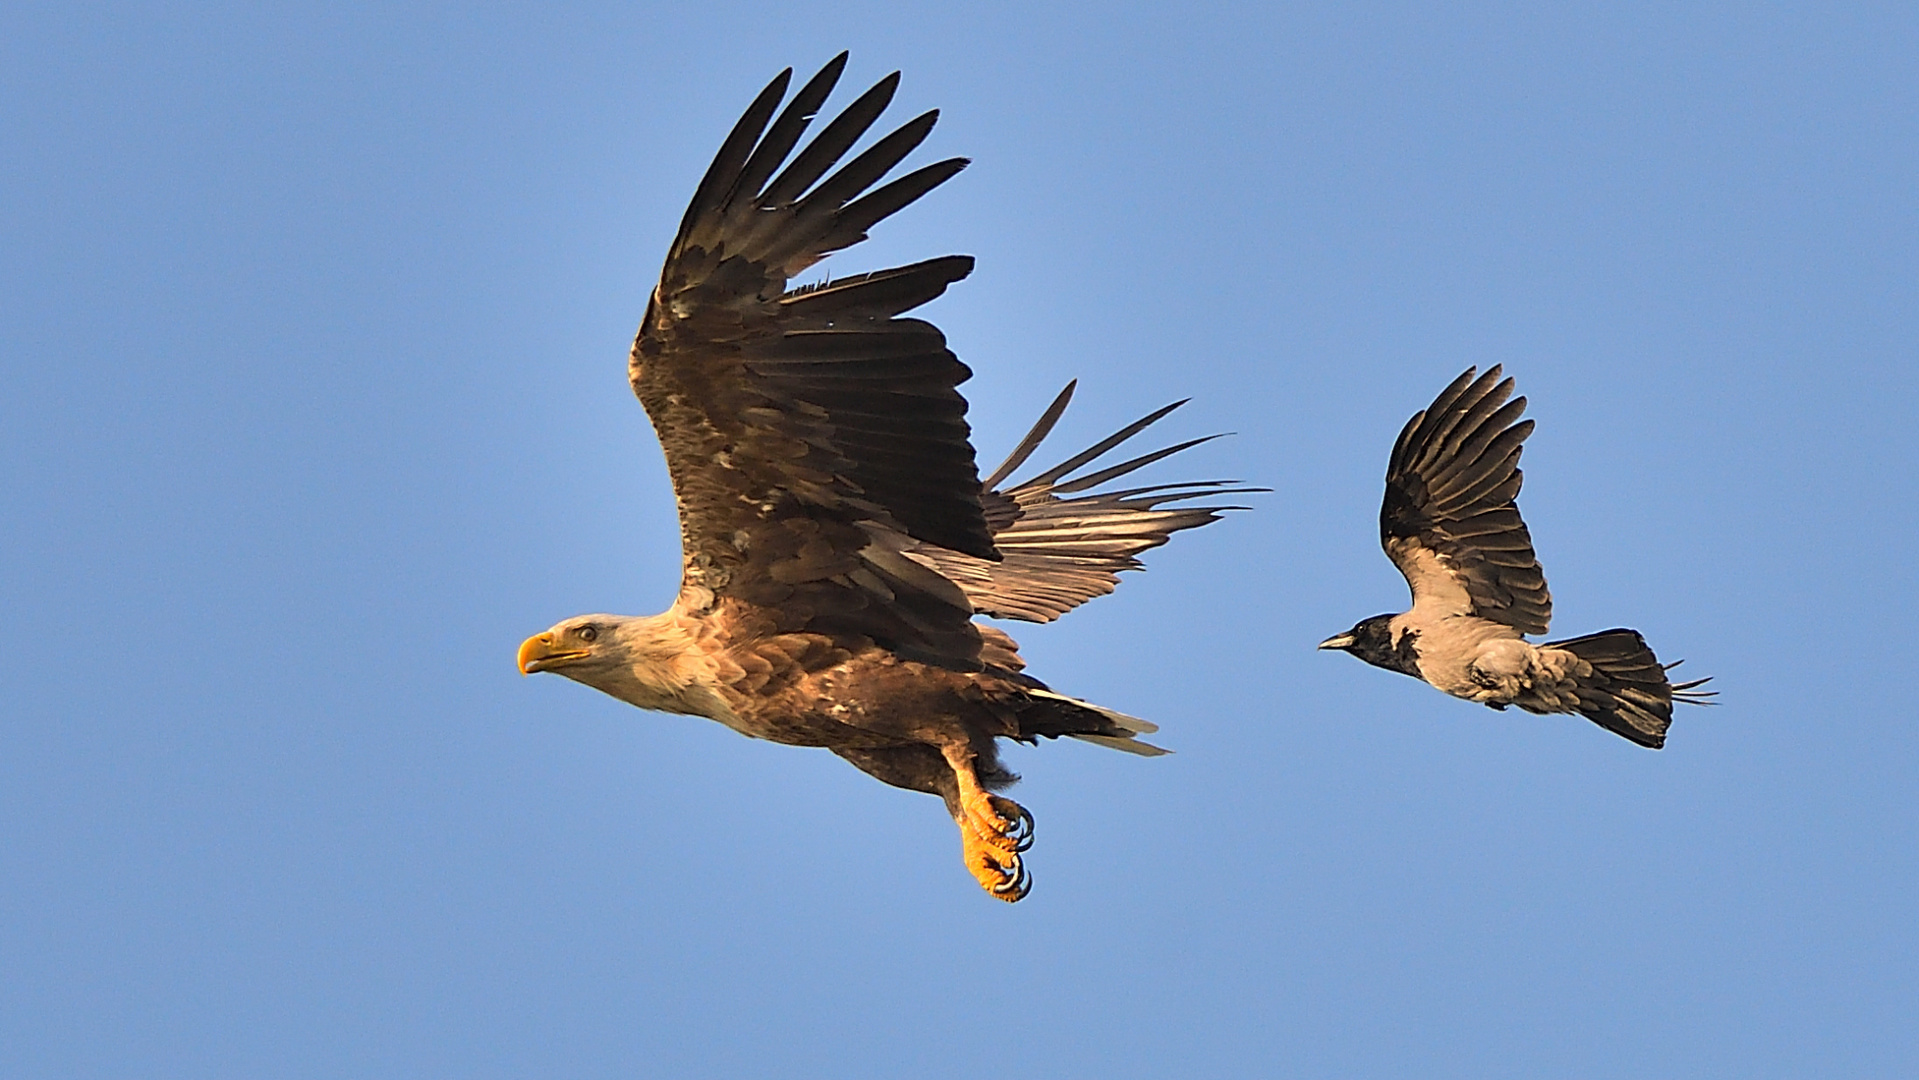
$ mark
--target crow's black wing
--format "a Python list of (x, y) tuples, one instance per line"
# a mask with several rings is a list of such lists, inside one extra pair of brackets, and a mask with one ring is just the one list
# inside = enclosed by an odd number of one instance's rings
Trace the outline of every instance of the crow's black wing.
[(1471, 367), (1403, 428), (1391, 456), (1380, 520), (1382, 546), (1410, 584), (1416, 610), (1475, 616), (1504, 624), (1528, 634), (1545, 634), (1551, 617), (1551, 598), (1527, 529), (1515, 504), (1523, 478), (1517, 463), (1534, 422), (1520, 419), (1526, 398), (1509, 399), (1515, 383), (1496, 365), (1478, 378)]

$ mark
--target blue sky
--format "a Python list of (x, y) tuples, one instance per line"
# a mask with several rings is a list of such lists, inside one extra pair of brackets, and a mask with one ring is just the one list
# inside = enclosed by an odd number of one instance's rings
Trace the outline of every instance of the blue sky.
[[(1912, 653), (1919, 405), (1919, 19), (1908, 5), (939, 5), (831, 5), (12, 5), (0, 47), (0, 619), (15, 657), (0, 680), (0, 1074), (22, 1077), (1205, 1076), (1907, 1076), (1919, 1067), (1919, 810)], [(854, 55), (841, 95), (904, 68), (895, 116), (945, 110), (920, 162), (962, 153), (976, 164), (832, 264), (840, 274), (956, 251), (979, 257), (977, 273), (927, 310), (970, 366), (976, 444), (995, 461), (1069, 377), (1083, 381), (1059, 451), (1182, 396), (1166, 436), (1237, 432), (1158, 469), (1161, 478), (1232, 476), (1274, 488), (1252, 512), (1176, 540), (1118, 592), (1047, 628), (1009, 627), (1053, 686), (1158, 721), (1175, 757), (1145, 761), (1074, 743), (1009, 753), (1039, 826), (1033, 897), (1010, 908), (978, 892), (936, 801), (883, 787), (824, 753), (750, 742), (707, 722), (641, 713), (564, 680), (516, 675), (516, 643), (567, 614), (662, 609), (677, 585), (677, 537), (659, 451), (624, 381), (625, 349), (686, 198), (731, 121), (776, 70), (813, 68), (844, 47)], [(1682, 713), (1663, 752), (1642, 751), (1577, 718), (1496, 714), (1311, 646), (1404, 597), (1374, 533), (1382, 470), (1397, 428), (1462, 368), (1502, 363), (1537, 418), (1522, 501), (1567, 635), (1627, 624), (1723, 690), (1722, 707)]]

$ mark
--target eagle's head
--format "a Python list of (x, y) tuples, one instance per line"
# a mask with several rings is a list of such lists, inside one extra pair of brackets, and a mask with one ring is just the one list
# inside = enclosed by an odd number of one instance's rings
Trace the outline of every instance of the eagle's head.
[(551, 671), (590, 685), (594, 682), (592, 675), (599, 670), (609, 670), (619, 662), (624, 653), (613, 631), (622, 618), (608, 615), (584, 615), (565, 620), (546, 631), (526, 639), (519, 649), (518, 664), (522, 674)]
[(637, 617), (597, 614), (572, 617), (523, 642), (517, 657), (521, 673), (551, 672), (587, 685), (640, 708), (715, 717), (716, 701), (707, 689), (706, 667), (692, 648), (691, 637), (670, 611), (659, 616)]

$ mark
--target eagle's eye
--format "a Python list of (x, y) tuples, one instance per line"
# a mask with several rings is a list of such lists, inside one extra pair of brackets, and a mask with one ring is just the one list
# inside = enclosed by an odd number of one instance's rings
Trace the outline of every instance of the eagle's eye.
[(598, 628), (590, 624), (579, 627), (575, 632), (577, 637), (581, 640), (587, 642), (592, 642), (598, 637)]

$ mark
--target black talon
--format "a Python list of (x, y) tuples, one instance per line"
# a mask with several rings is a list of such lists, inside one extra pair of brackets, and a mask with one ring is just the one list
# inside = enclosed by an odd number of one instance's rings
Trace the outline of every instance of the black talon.
[(994, 809), (1003, 816), (1012, 818), (1015, 823), (1014, 828), (1003, 835), (1015, 841), (1014, 853), (1025, 852), (1033, 846), (1035, 832), (1035, 822), (1029, 811), (1014, 801), (995, 796), (993, 800)]
[(1026, 871), (1021, 860), (1015, 858), (1010, 869), (1012, 876), (1008, 882), (991, 890), (994, 895), (1011, 902), (1016, 902), (1025, 898), (1031, 892), (1032, 880), (1030, 873)]

